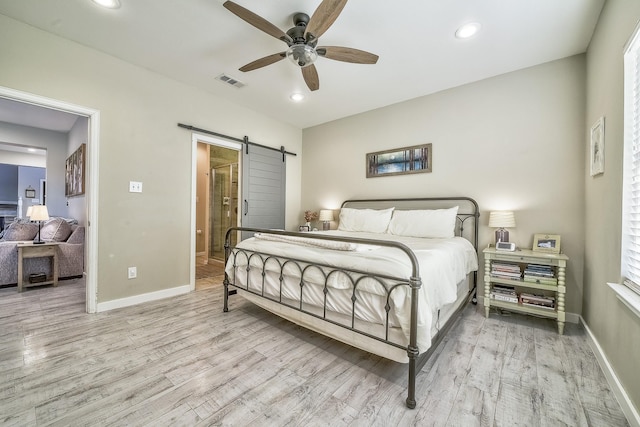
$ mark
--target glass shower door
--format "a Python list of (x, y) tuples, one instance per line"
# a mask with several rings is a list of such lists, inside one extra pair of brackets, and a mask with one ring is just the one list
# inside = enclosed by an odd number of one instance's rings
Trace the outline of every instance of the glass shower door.
[[(224, 241), (226, 232), (228, 228), (237, 224), (238, 178), (238, 172), (237, 163), (212, 168), (211, 172), (212, 186), (211, 184), (210, 228), (211, 232), (210, 253), (210, 257), (216, 259), (224, 259)], [(235, 245), (235, 234), (233, 234), (231, 243)]]

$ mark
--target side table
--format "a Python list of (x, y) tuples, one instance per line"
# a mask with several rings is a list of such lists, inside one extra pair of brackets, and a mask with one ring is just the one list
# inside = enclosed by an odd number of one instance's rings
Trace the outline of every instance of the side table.
[[(563, 334), (565, 321), (566, 269), (569, 258), (563, 254), (556, 254), (537, 252), (526, 249), (520, 249), (514, 252), (498, 250), (494, 247), (483, 249), (485, 262), (484, 281), (485, 288), (484, 297), (485, 314), (488, 319), (491, 305), (515, 312), (518, 312), (556, 319), (559, 334)], [(522, 291), (536, 290), (543, 293), (554, 294), (556, 301), (556, 307), (552, 309), (524, 303), (517, 298), (518, 302), (498, 299), (491, 296), (496, 285), (504, 285), (513, 289), (519, 297)], [(537, 278), (527, 277), (526, 269), (532, 266), (549, 266), (547, 271), (550, 277), (544, 278)], [(514, 273), (504, 273), (505, 268)], [(510, 265), (513, 269), (509, 270)]]
[[(37, 286), (51, 284), (56, 287), (58, 283), (58, 269), (57, 242), (49, 242), (41, 244), (34, 244), (31, 242), (26, 242), (17, 244), (18, 254), (18, 292), (22, 292), (23, 287), (32, 286)], [(25, 283), (24, 276), (24, 270), (23, 265), (24, 259), (31, 258), (38, 258), (41, 257), (52, 257), (52, 276), (48, 277), (45, 281), (34, 283)]]

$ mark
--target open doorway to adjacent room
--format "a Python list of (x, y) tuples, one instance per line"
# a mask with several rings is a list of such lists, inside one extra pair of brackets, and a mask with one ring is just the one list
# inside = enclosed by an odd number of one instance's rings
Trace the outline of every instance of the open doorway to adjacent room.
[(196, 231), (195, 241), (196, 263), (196, 289), (200, 289), (221, 284), (224, 277), (224, 244), (227, 228), (238, 225), (239, 199), (239, 179), (240, 153), (241, 145), (211, 138), (198, 138), (197, 149), (196, 194)]
[[(1, 163), (18, 169), (16, 189), (9, 188), (2, 210), (6, 222), (7, 217), (24, 219), (29, 207), (36, 205), (44, 205), (49, 216), (58, 217), (70, 225), (75, 241), (68, 244), (79, 245), (80, 255), (74, 256), (73, 268), (58, 268), (59, 282), (68, 285), (72, 282), (77, 289), (80, 301), (84, 300), (85, 310), (92, 313), (97, 311), (97, 290), (95, 251), (96, 237), (97, 160), (99, 125), (99, 111), (61, 101), (0, 86), (0, 119), (3, 147)], [(77, 173), (73, 174), (74, 194), (67, 192), (69, 156), (82, 148), (82, 156), (76, 165), (82, 165), (82, 169), (74, 168)], [(34, 282), (34, 288), (27, 294), (34, 295), (40, 289), (49, 289)], [(30, 164), (38, 150), (43, 152), (38, 164)], [(36, 176), (32, 173), (34, 169), (42, 169), (42, 173)], [(1, 183), (6, 186), (5, 179)]]

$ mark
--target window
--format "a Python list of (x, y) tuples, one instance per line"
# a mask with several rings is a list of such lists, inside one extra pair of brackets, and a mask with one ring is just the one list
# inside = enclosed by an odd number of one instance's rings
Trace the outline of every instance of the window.
[(624, 154), (622, 240), (622, 275), (625, 284), (640, 295), (640, 31), (637, 27), (624, 52)]

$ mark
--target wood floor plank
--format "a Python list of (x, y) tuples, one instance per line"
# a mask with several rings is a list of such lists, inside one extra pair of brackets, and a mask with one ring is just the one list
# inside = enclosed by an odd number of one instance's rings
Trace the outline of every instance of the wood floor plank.
[(93, 315), (85, 314), (84, 280), (62, 281), (59, 287), (35, 287), (18, 294), (15, 288), (0, 288), (0, 424), (21, 426), (106, 425), (140, 426), (179, 425), (411, 426), (494, 426), (553, 426), (557, 425), (624, 426), (628, 424), (590, 348), (584, 328), (567, 323), (565, 336), (557, 335), (555, 322), (496, 310), (486, 320), (483, 307), (469, 306), (416, 378), (417, 408), (409, 411), (405, 405), (407, 382), (406, 365), (395, 363), (342, 344), (282, 319), (237, 296), (231, 298), (229, 313), (222, 313), (222, 289), (219, 279), (201, 279), (197, 292)]

